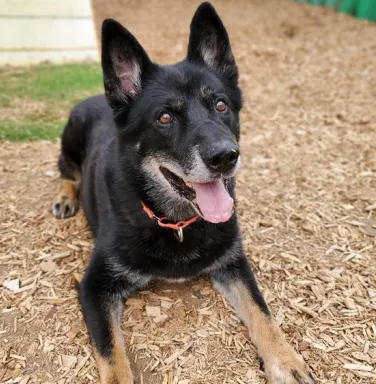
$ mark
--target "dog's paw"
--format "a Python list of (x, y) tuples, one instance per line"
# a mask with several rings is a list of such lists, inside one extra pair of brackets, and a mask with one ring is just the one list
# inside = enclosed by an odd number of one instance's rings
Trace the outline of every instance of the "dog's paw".
[(292, 356), (290, 356), (279, 360), (269, 361), (267, 365), (265, 362), (265, 372), (268, 378), (268, 384), (315, 384), (315, 380), (312, 374), (301, 356), (296, 354), (293, 359)]
[(57, 218), (61, 218), (61, 219), (70, 217), (75, 215), (78, 210), (78, 205), (79, 207), (78, 201), (76, 196), (69, 196), (59, 193), (56, 197), (53, 202), (52, 209), (52, 214)]

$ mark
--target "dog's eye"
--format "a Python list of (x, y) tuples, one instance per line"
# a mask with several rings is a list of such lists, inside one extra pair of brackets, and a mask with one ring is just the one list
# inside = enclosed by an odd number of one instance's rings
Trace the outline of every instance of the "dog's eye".
[(170, 114), (166, 113), (164, 113), (160, 115), (158, 119), (159, 123), (160, 123), (164, 125), (172, 123), (173, 119), (173, 118)]
[(216, 110), (220, 112), (225, 112), (227, 108), (227, 107), (226, 103), (222, 100), (218, 100), (220, 101), (217, 101), (216, 106)]

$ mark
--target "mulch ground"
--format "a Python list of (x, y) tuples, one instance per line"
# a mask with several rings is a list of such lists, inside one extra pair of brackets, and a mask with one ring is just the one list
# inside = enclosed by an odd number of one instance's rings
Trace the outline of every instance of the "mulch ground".
[[(376, 26), (327, 10), (285, 0), (216, 1), (217, 8), (229, 30), (240, 71), (245, 104), (242, 114), (242, 138), (243, 167), (238, 180), (238, 203), (245, 248), (267, 301), (290, 341), (303, 355), (321, 382), (335, 384), (376, 383), (376, 105)], [(30, 144), (0, 143), (0, 281), (3, 285), (0, 298), (0, 383), (97, 383), (97, 373), (74, 286), (81, 278), (93, 245), (82, 212), (72, 219), (55, 220), (48, 211), (58, 184), (56, 165), (58, 143), (41, 142)], [(249, 342), (246, 330), (220, 295), (213, 291), (209, 281), (203, 278), (181, 285), (156, 284), (129, 299), (123, 318), (123, 329), (138, 383), (189, 384), (266, 383), (258, 364), (255, 349)], [(133, 31), (156, 61), (171, 62), (184, 57), (190, 20), (198, 2), (154, 1), (95, 1), (96, 18), (116, 17)]]

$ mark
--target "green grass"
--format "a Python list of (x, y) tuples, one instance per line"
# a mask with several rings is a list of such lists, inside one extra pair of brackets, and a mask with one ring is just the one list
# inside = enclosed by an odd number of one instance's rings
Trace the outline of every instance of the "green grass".
[(67, 118), (70, 109), (78, 102), (90, 96), (103, 92), (101, 67), (98, 63), (80, 63), (76, 64), (52, 65), (48, 64), (24, 68), (16, 67), (0, 67), (0, 82), (1, 86), (0, 101), (0, 140), (23, 141), (49, 139), (55, 139), (60, 135)]

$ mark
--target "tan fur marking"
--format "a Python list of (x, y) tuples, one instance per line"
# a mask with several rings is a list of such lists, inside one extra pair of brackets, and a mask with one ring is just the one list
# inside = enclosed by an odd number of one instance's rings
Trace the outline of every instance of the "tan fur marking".
[(214, 93), (214, 91), (209, 88), (205, 86), (204, 86), (200, 88), (200, 93), (202, 98), (205, 99), (210, 99)]
[[(270, 384), (280, 383), (291, 384), (300, 383), (294, 377), (294, 371), (303, 378), (310, 380), (308, 371), (301, 356), (297, 354), (293, 348), (287, 342), (284, 335), (275, 322), (267, 317), (253, 300), (247, 288), (241, 282), (237, 282), (233, 284), (224, 292), (237, 311), (240, 318), (243, 320), (249, 331), (250, 337), (257, 349), (264, 362), (265, 372), (267, 375)], [(308, 383), (313, 383), (313, 381), (304, 381)]]
[(133, 375), (130, 367), (130, 363), (125, 351), (124, 342), (118, 322), (114, 319), (112, 322), (112, 328), (113, 346), (111, 356), (108, 360), (103, 357), (95, 350), (95, 355), (100, 376), (100, 384), (133, 384), (134, 382)]
[(72, 201), (75, 200), (77, 195), (78, 189), (75, 183), (75, 182), (68, 180), (63, 179), (61, 182), (60, 188), (57, 197), (60, 196), (61, 198), (66, 197), (67, 199)]
[(72, 216), (77, 212), (78, 208), (78, 193), (80, 181), (80, 175), (78, 172), (75, 175), (77, 181), (74, 181), (66, 179), (62, 179), (61, 181), (59, 190), (53, 201), (52, 210), (53, 214), (57, 217), (63, 218), (67, 217)]
[(184, 109), (184, 100), (182, 99), (178, 99), (174, 101), (173, 101), (171, 105), (172, 109), (174, 109), (180, 111)]

